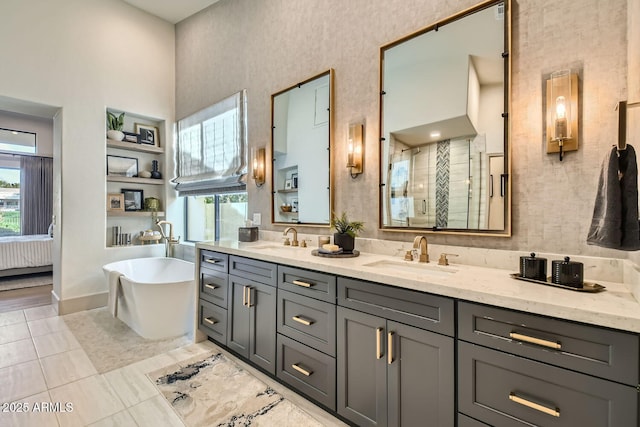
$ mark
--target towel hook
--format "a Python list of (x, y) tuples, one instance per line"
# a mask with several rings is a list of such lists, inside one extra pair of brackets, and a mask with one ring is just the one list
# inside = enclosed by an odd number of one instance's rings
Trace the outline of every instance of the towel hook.
[(626, 126), (627, 110), (627, 101), (619, 101), (616, 107), (618, 114), (618, 135), (617, 150), (620, 151), (626, 150), (626, 132), (627, 124)]

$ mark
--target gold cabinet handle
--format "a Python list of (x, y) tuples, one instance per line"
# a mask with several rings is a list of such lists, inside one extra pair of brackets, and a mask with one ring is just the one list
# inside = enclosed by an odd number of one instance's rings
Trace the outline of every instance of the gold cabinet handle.
[(298, 280), (293, 280), (292, 283), (298, 286), (309, 288), (313, 286), (313, 284), (306, 282)]
[(220, 262), (221, 260), (211, 258), (209, 259), (204, 259), (204, 262), (211, 264), (216, 264)]
[(246, 293), (247, 287), (248, 286), (243, 286), (243, 297), (242, 295), (243, 299), (243, 306), (247, 306), (246, 299), (247, 291)]
[(510, 338), (525, 342), (534, 344), (554, 349), (561, 349), (561, 343), (556, 341), (551, 341), (525, 335), (513, 332), (509, 333)]
[(394, 358), (393, 351), (393, 340), (394, 332), (388, 332), (387, 339), (387, 361), (390, 366), (393, 362)]
[(376, 331), (376, 359), (380, 359), (382, 358), (381, 345), (382, 338), (383, 328), (377, 328)]
[(213, 320), (212, 319), (212, 318), (207, 317), (203, 319), (205, 322), (211, 325), (213, 325), (217, 323), (217, 321)]
[(291, 367), (302, 374), (308, 377), (312, 375), (313, 371), (309, 371), (301, 367), (297, 364), (292, 364)]
[(514, 393), (512, 391), (509, 395), (509, 399), (514, 402), (530, 408), (544, 413), (556, 417), (560, 417), (560, 410), (557, 408), (550, 408), (540, 404), (531, 401), (518, 396)]
[(313, 324), (315, 322), (306, 319), (302, 317), (298, 316), (293, 316), (292, 319), (293, 320), (304, 325), (309, 326)]
[(214, 290), (218, 288), (218, 286), (213, 285), (209, 284), (205, 284), (204, 287), (209, 289)]
[(247, 307), (252, 307), (251, 300), (251, 292), (252, 288), (249, 286), (247, 286)]

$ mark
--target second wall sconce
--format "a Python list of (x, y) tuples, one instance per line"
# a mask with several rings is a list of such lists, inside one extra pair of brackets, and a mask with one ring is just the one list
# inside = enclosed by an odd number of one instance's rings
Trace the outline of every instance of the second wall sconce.
[(252, 148), (252, 176), (255, 182), (256, 186), (260, 187), (264, 184), (265, 180), (265, 148)]
[(578, 105), (578, 76), (570, 70), (564, 70), (552, 73), (546, 83), (546, 143), (547, 153), (554, 153), (558, 152), (560, 161), (562, 161), (564, 152), (578, 150), (578, 118), (579, 114)]
[(363, 145), (364, 123), (351, 123), (349, 125), (347, 145), (347, 166), (350, 170), (350, 174), (352, 178), (356, 178), (358, 175), (363, 173)]

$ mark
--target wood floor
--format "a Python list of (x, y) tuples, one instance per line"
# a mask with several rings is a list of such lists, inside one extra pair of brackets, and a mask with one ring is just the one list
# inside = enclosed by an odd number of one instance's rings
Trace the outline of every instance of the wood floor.
[(52, 285), (45, 285), (39, 286), (3, 291), (0, 291), (0, 313), (51, 304), (51, 297)]

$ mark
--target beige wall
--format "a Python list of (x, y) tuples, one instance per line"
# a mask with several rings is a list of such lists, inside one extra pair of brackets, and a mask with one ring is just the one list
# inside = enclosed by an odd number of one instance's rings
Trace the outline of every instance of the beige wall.
[[(413, 0), (271, 0), (267, 1), (223, 0), (208, 9), (178, 24), (176, 28), (176, 114), (178, 119), (243, 88), (248, 89), (249, 137), (251, 146), (268, 146), (270, 142), (270, 94), (329, 68), (335, 68), (335, 143), (333, 152), (335, 176), (335, 211), (346, 210), (351, 218), (365, 220), (367, 230), (364, 236), (394, 240), (409, 240), (415, 235), (378, 230), (378, 71), (380, 46), (472, 5), (477, 0), (435, 1)], [(624, 252), (602, 249), (586, 245), (586, 236), (591, 217), (600, 164), (610, 146), (615, 143), (616, 127), (615, 102), (627, 97), (627, 0), (578, 0), (559, 2), (552, 0), (520, 0), (513, 2), (513, 69), (511, 122), (513, 161), (513, 237), (503, 238), (429, 235), (429, 241), (435, 243), (520, 250), (626, 257)], [(563, 162), (543, 151), (542, 98), (542, 75), (571, 66), (581, 70), (582, 117), (580, 151), (566, 154)], [(344, 142), (348, 123), (359, 118), (366, 118), (366, 151), (365, 174), (354, 181), (347, 174)], [(265, 229), (282, 229), (269, 224), (271, 189), (268, 184), (259, 189), (249, 182), (249, 214), (261, 211)]]

